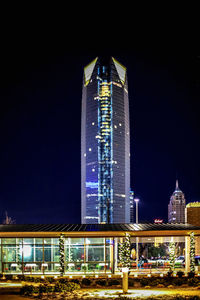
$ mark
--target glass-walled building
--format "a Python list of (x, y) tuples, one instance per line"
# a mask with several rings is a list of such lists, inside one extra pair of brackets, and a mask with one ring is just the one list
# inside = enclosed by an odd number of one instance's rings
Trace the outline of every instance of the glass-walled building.
[(115, 59), (111, 58), (109, 62), (104, 63), (100, 58), (97, 58), (84, 68), (82, 99), (81, 143), (81, 199), (82, 224), (107, 223), (130, 223), (130, 201), (129, 197), (130, 187), (130, 141), (129, 118), (128, 84), (126, 68)]
[(184, 224), (113, 224), (79, 225), (70, 224), (66, 225), (0, 225), (0, 272), (6, 274), (43, 275), (59, 275), (60, 271), (60, 253), (59, 249), (60, 239), (60, 235), (64, 234), (65, 275), (73, 275), (120, 274), (122, 267), (119, 260), (118, 245), (122, 242), (126, 233), (130, 233), (131, 245), (130, 253), (131, 265), (130, 270), (131, 274), (137, 273), (142, 274), (150, 272), (159, 274), (168, 272), (170, 265), (169, 254), (170, 256), (170, 245), (174, 242), (174, 257), (175, 255), (174, 267), (175, 271), (189, 271), (189, 265), (190, 261), (189, 256), (190, 233), (194, 232), (196, 240), (196, 248), (195, 257), (196, 271), (200, 271), (200, 260), (199, 245), (200, 227)]
[[(59, 248), (59, 238), (1, 238), (1, 251), (2, 255), (1, 262), (1, 271), (4, 273), (29, 274), (59, 274), (60, 265), (59, 260), (60, 255)], [(65, 273), (90, 273), (99, 272), (101, 273), (112, 272), (111, 265), (111, 257), (113, 241), (112, 238), (82, 238), (84, 237), (76, 238), (70, 238), (66, 236), (65, 241)]]

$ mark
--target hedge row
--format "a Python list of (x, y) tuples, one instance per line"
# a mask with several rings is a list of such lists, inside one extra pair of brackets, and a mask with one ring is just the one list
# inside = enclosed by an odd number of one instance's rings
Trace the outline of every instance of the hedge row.
[(27, 296), (29, 296), (33, 294), (38, 294), (40, 295), (44, 293), (50, 293), (71, 292), (75, 290), (80, 289), (80, 285), (76, 284), (78, 283), (70, 282), (64, 283), (56, 282), (56, 283), (52, 285), (45, 283), (38, 286), (32, 285), (24, 285), (21, 289), (21, 294)]
[[(66, 277), (61, 278), (47, 277), (43, 278), (39, 277), (27, 276), (19, 275), (18, 278), (19, 281), (23, 281), (30, 282), (46, 284), (54, 284), (58, 283), (63, 284), (76, 283), (82, 287), (87, 286), (85, 287), (94, 286), (121, 286), (122, 282), (122, 278), (95, 278), (89, 277), (77, 279), (70, 279)], [(162, 277), (158, 277), (154, 276), (150, 277), (136, 277), (138, 278), (129, 277), (129, 287), (139, 286), (143, 286), (141, 287), (148, 286), (155, 287), (159, 285), (166, 287), (170, 285), (179, 286), (184, 284), (190, 286), (196, 286), (200, 285), (200, 277), (186, 277), (181, 274), (177, 277), (173, 277), (168, 275), (169, 276)], [(10, 277), (6, 279), (11, 279)]]

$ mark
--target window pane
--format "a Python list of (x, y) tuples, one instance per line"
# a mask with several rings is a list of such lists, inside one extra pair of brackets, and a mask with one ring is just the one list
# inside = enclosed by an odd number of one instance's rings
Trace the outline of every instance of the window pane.
[(70, 238), (65, 238), (65, 244), (67, 244), (67, 246), (70, 242)]
[(25, 243), (23, 244), (34, 244), (34, 239), (32, 238), (24, 238), (23, 242)]
[(59, 251), (59, 246), (52, 246), (53, 248), (53, 256), (52, 261), (57, 262), (59, 262), (59, 256), (60, 258)]
[(41, 246), (36, 246), (35, 249), (35, 261), (43, 261), (43, 247)]
[(106, 260), (104, 258), (104, 246), (87, 246), (88, 248), (88, 255), (87, 260), (90, 261), (102, 261)]
[(43, 238), (35, 238), (35, 244), (43, 244)]
[(86, 238), (85, 243), (88, 244), (104, 244), (105, 240), (104, 238)]
[(44, 246), (44, 261), (49, 262), (51, 262), (51, 246)]
[(78, 246), (80, 247), (70, 247), (71, 257), (71, 261), (77, 262), (80, 261), (84, 261), (84, 247)]
[(70, 244), (75, 245), (84, 245), (84, 238), (70, 238), (69, 241), (70, 239)]
[(2, 244), (16, 244), (16, 238), (2, 238)]
[(16, 260), (16, 246), (3, 246), (2, 252), (3, 256), (3, 261), (6, 262), (15, 262)]
[(22, 243), (23, 239), (21, 238), (16, 238), (16, 244), (21, 245), (22, 245)]
[(53, 239), (49, 238), (45, 238), (44, 240), (44, 244), (51, 244), (53, 242), (51, 240)]
[(57, 238), (52, 238), (52, 244), (59, 245), (59, 239)]
[(111, 249), (112, 251), (111, 246), (106, 246), (106, 261), (110, 261), (111, 253)]
[(29, 262), (34, 261), (33, 250), (33, 245), (23, 245), (23, 259), (25, 262)]

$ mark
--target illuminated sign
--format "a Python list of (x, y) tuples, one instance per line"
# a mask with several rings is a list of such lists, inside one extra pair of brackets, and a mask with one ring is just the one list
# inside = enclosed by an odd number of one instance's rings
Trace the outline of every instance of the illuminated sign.
[(154, 223), (159, 224), (163, 223), (163, 219), (154, 219)]
[(98, 182), (86, 182), (86, 188), (92, 188), (90, 189), (98, 188)]

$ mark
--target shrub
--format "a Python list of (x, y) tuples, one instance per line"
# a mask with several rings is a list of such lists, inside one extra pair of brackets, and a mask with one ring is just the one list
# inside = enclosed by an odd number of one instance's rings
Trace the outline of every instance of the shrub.
[(149, 279), (147, 278), (141, 278), (140, 282), (141, 286), (148, 286), (149, 284)]
[(188, 272), (188, 278), (194, 278), (195, 277), (195, 273), (193, 272)]
[(171, 284), (167, 286), (169, 287), (167, 288), (171, 288), (170, 289), (175, 287)]
[(88, 278), (83, 278), (81, 282), (82, 286), (83, 285), (89, 286), (91, 284), (91, 280)]
[(197, 286), (199, 284), (199, 280), (196, 278), (189, 278), (188, 281), (188, 285), (191, 286)]
[(28, 296), (32, 295), (34, 293), (38, 292), (38, 288), (32, 285), (24, 285), (21, 289), (20, 293), (23, 295)]
[(47, 292), (48, 285), (46, 284), (40, 284), (39, 287), (39, 294), (42, 294)]
[(96, 280), (96, 284), (100, 285), (101, 286), (106, 286), (106, 282), (107, 283), (105, 279), (98, 279), (100, 280)]
[(69, 282), (73, 282), (80, 285), (80, 280), (78, 279), (73, 279)]
[(62, 290), (63, 284), (58, 281), (57, 281), (54, 286), (54, 292), (61, 292)]
[(74, 282), (67, 282), (69, 283), (65, 284), (64, 289), (66, 291), (71, 292), (75, 290), (80, 289), (80, 285)]
[(55, 281), (56, 280), (52, 277), (48, 277), (47, 276), (46, 281), (50, 283), (54, 283)]
[(5, 276), (6, 280), (12, 280), (13, 276), (14, 275), (8, 274), (6, 275)]
[(157, 288), (164, 288), (165, 287), (164, 284), (159, 284), (158, 283)]
[(173, 273), (173, 271), (168, 271), (167, 273), (167, 277), (172, 277)]
[(25, 280), (25, 276), (23, 275), (17, 275), (20, 281), (24, 281)]
[(158, 286), (156, 285), (160, 284), (160, 280), (157, 278), (152, 278), (152, 280), (149, 280), (149, 285), (155, 287), (153, 286)]
[(181, 278), (183, 277), (184, 273), (183, 271), (178, 271), (177, 274), (178, 277)]
[(41, 278), (39, 277), (34, 277), (34, 282), (36, 283), (40, 283), (41, 282)]
[(59, 278), (59, 280), (58, 281), (63, 284), (65, 284), (69, 282), (69, 280), (68, 279), (63, 277), (64, 278)]
[[(133, 278), (129, 278), (128, 281), (128, 285), (131, 287), (135, 286), (134, 285), (135, 280)], [(119, 282), (118, 285), (120, 284)]]
[(30, 296), (34, 293), (39, 293), (39, 295), (42, 295), (43, 293), (62, 292), (64, 291), (71, 292), (75, 290), (80, 288), (80, 285), (76, 284), (78, 283), (70, 282), (64, 283), (56, 282), (56, 284), (54, 285), (45, 284), (41, 284), (37, 287), (36, 287), (32, 285), (24, 285), (21, 290), (21, 294), (23, 295)]
[(180, 286), (184, 283), (182, 279), (180, 278), (174, 278), (173, 282), (174, 284), (175, 285)]
[[(121, 284), (121, 281), (119, 279), (111, 278), (113, 279), (109, 279), (108, 282), (108, 286), (119, 285)], [(130, 277), (129, 280), (130, 282)]]

